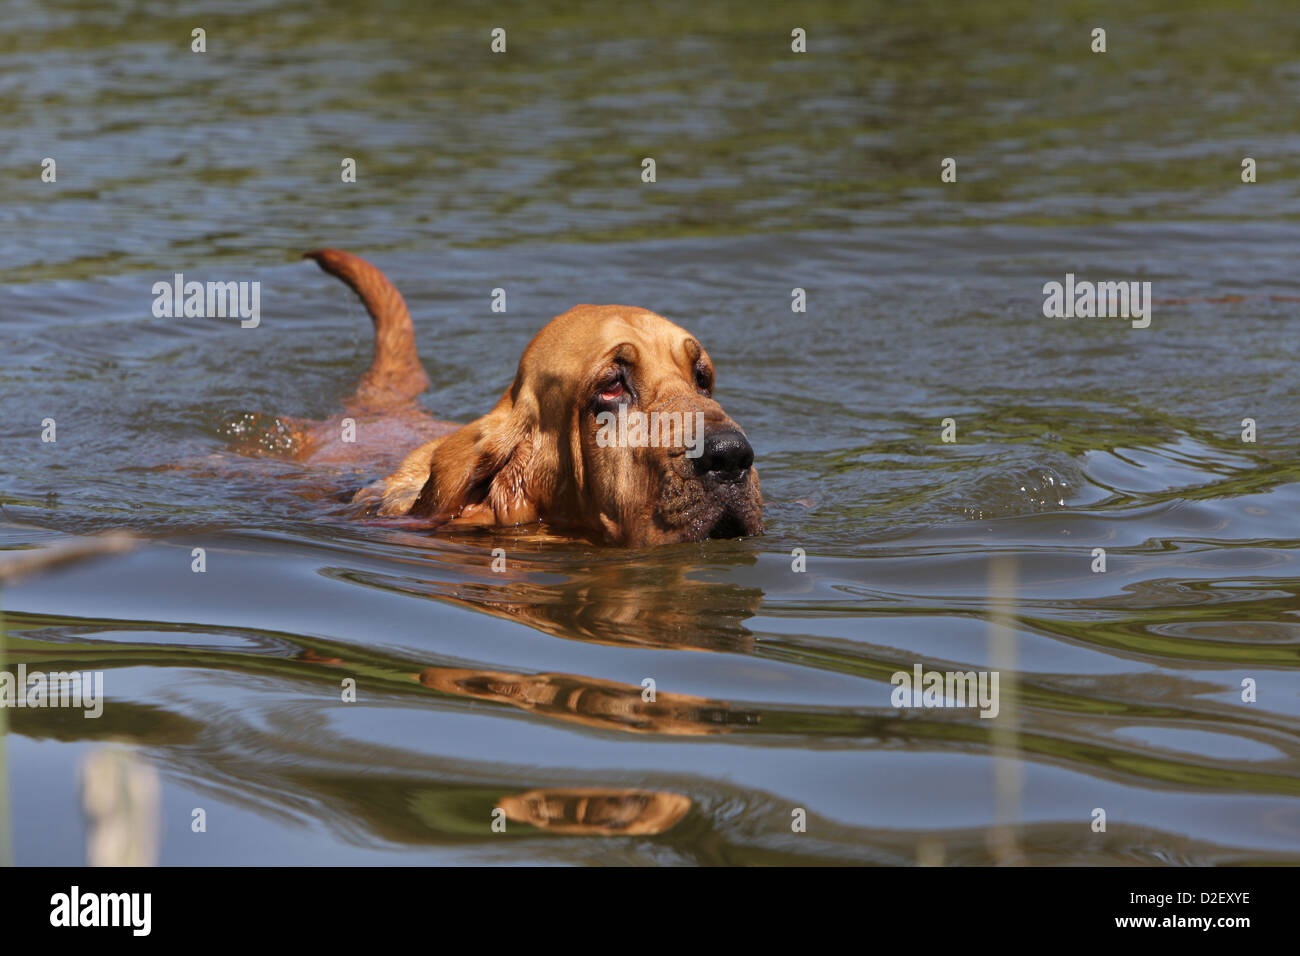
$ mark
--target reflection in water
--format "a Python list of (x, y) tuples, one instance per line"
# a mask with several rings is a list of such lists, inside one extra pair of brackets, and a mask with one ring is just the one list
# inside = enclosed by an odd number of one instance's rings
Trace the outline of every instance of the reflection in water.
[(160, 783), (157, 772), (151, 764), (133, 751), (111, 746), (95, 750), (85, 758), (82, 768), (82, 801), (87, 823), (86, 864), (96, 867), (151, 866), (157, 863), (160, 822)]
[[(489, 740), (499, 739), (501, 721), (612, 732), (613, 740), (645, 740), (661, 751), (668, 742), (734, 746), (737, 760), (748, 748), (763, 747), (776, 768), (799, 750), (841, 752), (845, 761), (902, 753), (976, 757), (994, 752), (989, 722), (952, 713), (901, 713), (885, 707), (782, 706), (772, 694), (755, 704), (659, 692), (656, 702), (642, 700), (641, 687), (571, 674), (429, 665), (369, 646), (282, 633), (225, 629), (189, 646), (187, 626), (9, 614), (11, 660), (42, 668), (109, 669), (110, 702), (101, 721), (87, 721), (58, 710), (13, 710), (15, 731), (27, 739), (83, 740), (98, 735), (125, 737), (146, 751), (166, 777), (276, 820), (320, 821), (358, 845), (478, 847), (479, 854), (508, 854), (490, 835), (491, 812), (506, 792), (621, 791), (606, 769), (564, 769), (564, 758), (546, 751), (505, 762)], [(1256, 800), (1300, 795), (1294, 775), (1294, 722), (1252, 711), (1242, 715), (1204, 700), (1214, 685), (1169, 674), (1099, 679), (1038, 674), (1023, 691), (1021, 749), (1026, 765), (1084, 769), (1099, 779), (1172, 791), (1189, 787)], [(697, 810), (666, 835), (678, 860), (697, 862), (910, 862), (935, 855), (923, 846), (928, 830), (847, 824), (810, 811), (810, 832), (793, 841), (789, 829), (790, 795), (809, 792), (798, 778), (774, 794), (706, 774), (657, 770), (646, 779), (617, 782), (641, 792), (680, 795)], [(1154, 862), (1163, 855), (1187, 863), (1289, 858), (1285, 851), (1242, 850), (1159, 830), (1116, 827), (1114, 834), (1088, 843), (1088, 858), (1100, 863)], [(888, 675), (900, 662), (863, 646), (825, 641), (816, 655), (789, 638), (767, 635), (759, 649), (806, 671), (853, 676), (886, 692)], [(1160, 726), (1214, 729), (1228, 742), (1271, 741), (1277, 755), (1253, 754), (1250, 761), (1171, 750)], [(1055, 822), (1020, 826), (1019, 849), (1030, 863), (1059, 862), (1079, 852), (1078, 823), (1058, 816)], [(989, 863), (986, 829), (976, 827), (935, 833), (948, 863)], [(469, 755), (443, 755), (448, 743), (427, 730), (456, 713), (472, 720)], [(1285, 846), (1300, 836), (1300, 819), (1275, 802), (1258, 823)], [(510, 818), (579, 822), (577, 808), (532, 801)], [(181, 701), (170, 690), (135, 702), (121, 680), (137, 670), (151, 675), (149, 686), (186, 688)], [(591, 803), (584, 823), (629, 821), (636, 807)], [(573, 846), (551, 852), (547, 859), (610, 863), (601, 851)], [(357, 677), (362, 705), (338, 704), (339, 676)], [(373, 736), (366, 713), (397, 721), (402, 737)], [(1140, 719), (1154, 729), (1145, 739), (1123, 734)], [(584, 753), (591, 741), (573, 740), (573, 755)], [(161, 676), (190, 675), (181, 685)]]
[(532, 790), (518, 795), (502, 797), (499, 804), (510, 820), (529, 824), (538, 828), (564, 834), (603, 835), (653, 835), (667, 832), (684, 817), (691, 807), (691, 799), (676, 793), (636, 790), (609, 790), (597, 788), (570, 788), (564, 789)]
[[(449, 603), (519, 622), (556, 637), (620, 646), (632, 645), (740, 653), (751, 651), (754, 638), (743, 622), (757, 614), (763, 598), (762, 589), (706, 578), (726, 569), (754, 566), (758, 547), (753, 541), (727, 542), (720, 547), (673, 546), (628, 554), (599, 553), (600, 563), (572, 562), (572, 555), (552, 548), (535, 553), (530, 538), (513, 532), (508, 536), (485, 533), (475, 539), (478, 549), (440, 578), (423, 577), (430, 565), (419, 567), (410, 577), (344, 569), (328, 572), (339, 578), (401, 594), (437, 597)], [(492, 571), (492, 547), (507, 545), (509, 558), (504, 571)], [(711, 561), (691, 560), (693, 555), (709, 554)], [(426, 538), (419, 542), (423, 549), (437, 543)]]
[(568, 674), (524, 674), (431, 667), (417, 675), (424, 686), (449, 694), (505, 703), (550, 718), (608, 730), (675, 735), (722, 734), (738, 726), (754, 727), (760, 723), (759, 712), (734, 707), (729, 703), (667, 692), (656, 692), (652, 701), (645, 700), (642, 687)]

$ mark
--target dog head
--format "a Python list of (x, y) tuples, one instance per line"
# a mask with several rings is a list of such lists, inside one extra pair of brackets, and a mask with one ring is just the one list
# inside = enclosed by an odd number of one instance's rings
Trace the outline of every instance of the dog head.
[(432, 452), (429, 475), (411, 513), (462, 524), (516, 524), (544, 520), (557, 526), (585, 529), (615, 544), (639, 546), (761, 533), (762, 502), (751, 448), (742, 430), (713, 398), (715, 367), (699, 342), (690, 333), (652, 312), (631, 307), (580, 305), (552, 320), (534, 338), (522, 355), (513, 384), (489, 413), (439, 442)]

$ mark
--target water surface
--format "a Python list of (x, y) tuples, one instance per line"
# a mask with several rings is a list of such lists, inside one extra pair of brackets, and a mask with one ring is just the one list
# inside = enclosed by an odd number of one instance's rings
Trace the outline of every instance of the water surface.
[[(160, 772), (163, 863), (1217, 863), (1300, 862), (1300, 390), (1295, 372), (1300, 206), (1294, 106), (1300, 87), (1293, 5), (1142, 2), (1110, 6), (1013, 2), (618, 7), (538, 3), (509, 13), (467, 5), (232, 2), (199, 17), (165, 4), (10, 3), (0, 44), (0, 408), (0, 546), (15, 551), (122, 526), (145, 537), (132, 554), (61, 568), (4, 590), (5, 668), (104, 670), (107, 705), (98, 721), (59, 711), (10, 711), (6, 758), (16, 863), (80, 863), (87, 851), (78, 779), (86, 755), (116, 741)], [(296, 256), (326, 244), (352, 249), (380, 264), (408, 298), (432, 387), (421, 399), (437, 416), (464, 421), (490, 408), (539, 325), (576, 302), (623, 302), (657, 310), (700, 335), (718, 366), (718, 397), (753, 442), (768, 506), (765, 537), (622, 552), (520, 531), (436, 537), (347, 517), (334, 494), (367, 478), (230, 455), (227, 423), (252, 413), (324, 417), (334, 412), (369, 357), (369, 322), (345, 289)], [(1153, 283), (1152, 325), (1043, 318), (1041, 286), (1065, 276)], [(151, 285), (179, 271), (189, 278), (262, 282), (262, 324), (151, 317)], [(1003, 712), (891, 707), (891, 674), (1000, 668)], [(629, 819), (677, 820), (660, 834), (627, 834)], [(530, 825), (538, 813), (584, 821), (585, 828)], [(508, 28), (509, 54), (489, 53), (491, 27)], [(789, 53), (791, 27), (808, 29), (809, 54)], [(192, 27), (208, 29), (208, 54), (188, 52)], [(1109, 52), (1088, 52), (1094, 25), (1108, 28)], [(339, 183), (341, 157), (357, 159), (358, 183)], [(1258, 159), (1259, 182), (1240, 182), (1242, 156)], [(938, 182), (945, 156), (958, 158), (958, 183)], [(58, 183), (39, 182), (44, 156), (58, 160)], [(658, 183), (640, 183), (644, 156), (657, 158)], [(358, 681), (358, 702), (339, 701), (343, 677)], [(512, 809), (505, 834), (489, 827), (503, 802)], [(207, 809), (208, 833), (190, 832), (193, 808)], [(807, 290), (808, 313), (791, 313), (793, 288)], [(508, 312), (491, 312), (492, 289), (507, 289)], [(57, 420), (57, 443), (40, 442), (43, 419)]]

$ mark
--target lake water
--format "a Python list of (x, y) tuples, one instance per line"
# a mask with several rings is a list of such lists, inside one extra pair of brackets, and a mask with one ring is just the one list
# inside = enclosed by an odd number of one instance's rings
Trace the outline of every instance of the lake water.
[[(1300, 34), (1293, 4), (1133, 1), (1096, 9), (1034, 2), (588, 5), (535, 3), (510, 13), (469, 5), (232, 2), (198, 16), (148, 2), (117, 13), (99, 4), (12, 2), (0, 40), (0, 503), (0, 547), (13, 552), (120, 527), (142, 536), (134, 552), (56, 568), (3, 590), (3, 669), (104, 671), (104, 714), (10, 709), (4, 756), (15, 862), (72, 865), (87, 858), (82, 767), (105, 746), (124, 747), (158, 773), (162, 863), (1300, 863), (1300, 379), (1296, 374), (1300, 246)], [(319, 246), (345, 247), (380, 264), (408, 299), (432, 387), (420, 400), (439, 417), (466, 421), (491, 407), (535, 330), (575, 302), (622, 302), (656, 310), (698, 334), (717, 363), (719, 399), (750, 436), (764, 487), (767, 535), (627, 552), (517, 531), (438, 537), (343, 515), (335, 495), (369, 475), (320, 473), (229, 453), (229, 423), (250, 412), (324, 417), (336, 411), (370, 356), (370, 323), (345, 288), (297, 256)], [(153, 318), (151, 286), (173, 277), (261, 283), (261, 322)], [(1152, 283), (1151, 323), (1043, 317), (1043, 285), (1066, 278)], [(891, 706), (891, 675), (916, 668), (1001, 674), (1000, 711)], [(507, 53), (490, 53), (490, 30), (507, 29)], [(791, 28), (807, 30), (808, 53), (790, 52)], [(357, 160), (358, 182), (340, 183), (341, 158)], [(628, 819), (677, 822), (629, 835)], [(207, 53), (189, 52), (192, 28), (207, 30)], [(1089, 51), (1095, 26), (1107, 28), (1107, 53)], [(940, 182), (942, 158), (957, 159), (957, 182)], [(1242, 183), (1242, 158), (1257, 160), (1258, 182)], [(41, 182), (42, 158), (57, 160), (57, 182)], [(657, 182), (641, 182), (642, 158), (656, 159)]]

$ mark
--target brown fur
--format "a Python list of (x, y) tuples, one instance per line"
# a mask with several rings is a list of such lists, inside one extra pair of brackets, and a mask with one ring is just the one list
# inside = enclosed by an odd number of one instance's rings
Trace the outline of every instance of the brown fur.
[[(464, 426), (433, 421), (412, 399), (429, 384), (415, 351), (413, 326), (401, 295), (378, 269), (350, 253), (329, 249), (308, 253), (325, 271), (341, 278), (361, 297), (375, 325), (375, 358), (344, 408), (357, 424), (357, 444), (338, 442), (340, 417), (305, 428), (299, 457), (316, 461), (344, 460), (367, 448), (376, 456), (393, 453), (393, 443), (412, 435), (427, 440), (409, 452), (389, 477), (359, 492), (355, 500), (382, 515), (410, 515), (441, 527), (529, 524), (540, 520), (557, 529), (599, 537), (611, 543), (636, 546), (762, 532), (758, 476), (743, 456), (711, 457), (709, 450), (723, 447), (725, 437), (749, 450), (739, 429), (712, 397), (713, 364), (698, 342), (682, 328), (645, 309), (612, 305), (580, 305), (551, 320), (526, 347), (513, 382), (489, 413)], [(626, 382), (622, 398), (631, 410), (704, 414), (706, 447), (703, 459), (690, 459), (681, 447), (599, 447), (596, 411), (618, 407), (598, 404), (598, 394), (612, 373)], [(361, 439), (366, 430), (383, 435), (383, 450)]]

